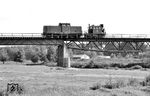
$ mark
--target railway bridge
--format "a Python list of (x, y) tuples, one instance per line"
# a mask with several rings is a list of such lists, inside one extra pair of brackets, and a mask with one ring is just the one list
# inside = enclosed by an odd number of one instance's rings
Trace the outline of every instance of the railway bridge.
[[(68, 48), (69, 49), (74, 49), (88, 51), (108, 52), (127, 52), (125, 53), (132, 52), (142, 52), (145, 50), (142, 50), (150, 46), (150, 35), (146, 34), (136, 34), (138, 35), (132, 34), (106, 34), (105, 38), (86, 38), (88, 37), (73, 38), (61, 37), (63, 38), (57, 37), (44, 37), (42, 34), (38, 33), (0, 33), (0, 45), (54, 45), (58, 46), (58, 63), (57, 61), (58, 66), (65, 67), (70, 67), (70, 56)], [(109, 47), (113, 47), (113, 50), (108, 50)], [(130, 49), (128, 50), (125, 49), (130, 46)]]

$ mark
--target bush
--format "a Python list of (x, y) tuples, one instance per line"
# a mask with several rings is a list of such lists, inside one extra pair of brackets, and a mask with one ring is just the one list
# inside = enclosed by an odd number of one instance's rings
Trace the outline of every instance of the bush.
[(146, 63), (130, 63), (126, 65), (125, 64), (124, 68), (128, 68), (139, 69), (146, 68), (150, 68), (150, 64)]
[(15, 54), (18, 50), (18, 48), (13, 47), (9, 47), (7, 48), (7, 52), (9, 59), (9, 60), (14, 61), (14, 58)]
[(38, 54), (40, 61), (42, 61), (43, 64), (46, 64), (48, 61), (47, 57), (45, 57), (47, 56), (42, 53), (40, 53)]
[(120, 79), (119, 80), (115, 80), (113, 83), (110, 77), (110, 80), (106, 81), (104, 85), (103, 85), (99, 83), (94, 84), (92, 87), (89, 88), (92, 90), (96, 90), (102, 88), (113, 89), (123, 87), (127, 86), (126, 85), (124, 81)]
[(98, 83), (96, 84), (95, 84), (91, 87), (89, 88), (92, 90), (96, 90), (101, 88), (103, 86), (99, 83)]
[(149, 75), (145, 78), (146, 80), (145, 81), (150, 83), (150, 75)]
[(114, 85), (116, 84), (108, 81), (104, 83), (106, 84), (102, 86), (105, 88), (110, 89), (118, 88), (116, 87), (118, 86)]
[(87, 64), (85, 64), (84, 68), (108, 68), (111, 67), (107, 64), (97, 64), (92, 60)]
[(84, 68), (94, 68), (95, 66), (95, 64), (93, 60), (91, 60), (87, 65), (86, 64)]
[(104, 68), (108, 69), (110, 66), (107, 64), (96, 64), (95, 63), (94, 68)]
[(16, 52), (14, 57), (14, 61), (19, 62), (23, 62), (23, 53), (22, 55), (21, 51), (17, 51), (19, 52)]
[(123, 80), (120, 79), (116, 80), (116, 81), (115, 85), (116, 83), (116, 88), (125, 87), (126, 85), (125, 81)]
[(139, 65), (134, 65), (136, 66), (133, 66), (129, 69), (143, 69), (143, 67)]
[(8, 56), (2, 55), (1, 54), (0, 61), (2, 61), (4, 65), (5, 61), (7, 61), (8, 58), (6, 57)]
[(146, 76), (144, 81), (142, 82), (141, 83), (142, 86), (150, 86), (150, 75)]
[(39, 57), (36, 53), (36, 55), (32, 56), (31, 60), (33, 63), (37, 63), (39, 61)]
[(105, 85), (103, 85), (104, 88), (111, 89), (119, 88), (124, 87), (126, 86), (125, 82), (123, 80), (119, 79), (120, 80), (115, 80), (114, 82), (110, 81), (105, 82)]
[(46, 56), (48, 60), (52, 62), (56, 62), (57, 58), (58, 53), (57, 55), (57, 53), (58, 49), (56, 47), (52, 46), (48, 46), (47, 48), (47, 52)]
[(5, 61), (9, 60), (8, 59), (8, 55), (6, 50), (2, 49), (0, 51), (0, 61), (2, 61), (4, 65)]
[(136, 86), (140, 85), (140, 82), (135, 78), (130, 78), (128, 81), (127, 85), (130, 86)]
[(85, 64), (79, 63), (74, 63), (70, 65), (72, 66), (70, 67), (79, 68), (84, 68)]
[(113, 67), (124, 68), (124, 65), (120, 63), (113, 63), (109, 65), (111, 66), (109, 67)]

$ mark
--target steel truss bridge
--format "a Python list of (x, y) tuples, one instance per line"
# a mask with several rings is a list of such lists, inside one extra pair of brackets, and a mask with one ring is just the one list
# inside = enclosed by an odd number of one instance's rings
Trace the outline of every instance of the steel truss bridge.
[[(144, 49), (150, 46), (150, 35), (142, 34), (133, 35), (129, 34), (116, 34), (106, 35), (105, 38), (87, 38), (83, 37), (79, 38), (62, 38), (64, 37), (60, 38), (46, 37), (42, 36), (42, 34), (38, 33), (0, 33), (0, 45), (60, 45), (65, 44), (68, 48), (80, 50), (89, 51), (109, 52), (142, 52), (143, 50)], [(112, 49), (111, 50), (108, 48), (112, 47)]]

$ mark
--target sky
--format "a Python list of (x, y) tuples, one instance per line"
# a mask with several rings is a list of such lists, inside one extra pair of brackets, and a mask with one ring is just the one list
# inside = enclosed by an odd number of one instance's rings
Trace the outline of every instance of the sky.
[(150, 34), (150, 0), (0, 0), (0, 33), (42, 33), (44, 24), (45, 25), (59, 25), (57, 24), (61, 22), (64, 23), (71, 23), (71, 25), (78, 26), (82, 26), (83, 31), (87, 31), (88, 24), (96, 24), (94, 25), (104, 24), (105, 29), (107, 34)]

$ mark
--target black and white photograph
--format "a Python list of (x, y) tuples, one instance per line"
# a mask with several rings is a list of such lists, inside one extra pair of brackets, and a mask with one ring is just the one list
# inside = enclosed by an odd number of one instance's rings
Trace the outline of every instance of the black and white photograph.
[(0, 0), (0, 96), (150, 96), (150, 0)]

